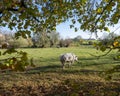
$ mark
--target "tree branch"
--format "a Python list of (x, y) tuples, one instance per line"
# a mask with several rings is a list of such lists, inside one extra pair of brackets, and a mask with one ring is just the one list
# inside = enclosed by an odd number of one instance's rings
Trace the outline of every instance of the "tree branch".
[(100, 19), (107, 8), (107, 6), (109, 6), (112, 2), (114, 0), (110, 0), (108, 4), (106, 5), (101, 13), (101, 14), (96, 21), (95, 24), (96, 25)]
[[(0, 19), (3, 15), (4, 10), (16, 12), (19, 11), (19, 8), (10, 7), (4, 8), (6, 7), (2, 7), (2, 9), (0, 11)], [(26, 5), (24, 0), (22, 0), (19, 2), (20, 8), (24, 8), (27, 9), (28, 8), (27, 5)], [(31, 17), (38, 22), (40, 22), (39, 19), (38, 19), (34, 16)], [(20, 13), (22, 14), (22, 10)], [(31, 14), (30, 13), (30, 15), (31, 15)]]
[(96, 57), (98, 59), (101, 57), (105, 56), (111, 52), (112, 50), (112, 48), (110, 48), (106, 53), (98, 56), (94, 55), (90, 53), (88, 53), (92, 56)]

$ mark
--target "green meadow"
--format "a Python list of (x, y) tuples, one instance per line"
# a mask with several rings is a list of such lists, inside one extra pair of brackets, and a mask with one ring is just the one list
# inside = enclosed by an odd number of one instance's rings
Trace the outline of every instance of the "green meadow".
[[(33, 58), (34, 64), (37, 66), (33, 67), (29, 67), (25, 72), (10, 72), (12, 71), (1, 72), (0, 77), (0, 92), (1, 96), (32, 96), (30, 95), (37, 96), (97, 96), (95, 95), (102, 96), (119, 96), (120, 94), (120, 87), (117, 85), (120, 85), (120, 76), (119, 72), (112, 74), (112, 79), (110, 80), (106, 80), (107, 76), (105, 72), (110, 69), (114, 66), (120, 64), (120, 61), (117, 61), (112, 58), (117, 54), (117, 50), (110, 53), (109, 54), (98, 59), (99, 58), (95, 57), (103, 54), (105, 53), (99, 51), (92, 47), (88, 47), (83, 46), (81, 47), (58, 48), (32, 48), (16, 49), (18, 50), (22, 50), (28, 53), (28, 58)], [(69, 68), (66, 67), (63, 71), (59, 60), (59, 56), (64, 53), (65, 53), (69, 52), (75, 53), (78, 57), (79, 62), (76, 62)], [(11, 55), (7, 55), (7, 56), (0, 57), (2, 58), (11, 57)]]
[[(59, 57), (61, 54), (70, 52), (75, 53), (78, 57), (79, 62), (75, 62), (71, 68), (67, 68), (67, 67), (66, 65), (66, 69), (63, 70), (70, 71), (78, 71), (78, 72), (82, 70), (95, 71), (105, 71), (120, 63), (119, 61), (116, 61), (112, 58), (116, 55), (117, 51), (117, 50), (112, 52), (109, 54), (98, 59), (97, 56), (105, 54), (106, 53), (98, 51), (94, 48), (90, 47), (86, 47), (82, 46), (84, 47), (78, 47), (62, 48), (48, 48), (38, 49), (40, 48), (34, 49), (20, 49), (18, 50), (23, 50), (28, 53), (28, 57), (31, 58), (33, 58), (34, 62), (34, 65), (35, 63), (36, 67), (40, 67), (42, 69), (36, 71), (41, 72), (45, 72), (50, 71), (50, 72), (59, 71), (57, 72), (61, 71), (62, 67), (61, 69), (61, 64), (59, 60)], [(35, 71), (37, 70), (33, 70)]]

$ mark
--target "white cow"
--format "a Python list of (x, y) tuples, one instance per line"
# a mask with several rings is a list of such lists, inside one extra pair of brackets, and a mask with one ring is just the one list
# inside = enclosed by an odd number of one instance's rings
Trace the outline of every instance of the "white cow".
[(62, 54), (60, 57), (60, 61), (62, 65), (62, 69), (63, 68), (65, 67), (65, 63), (68, 62), (68, 67), (74, 63), (74, 61), (78, 61), (78, 57), (73, 53), (64, 53), (66, 54)]

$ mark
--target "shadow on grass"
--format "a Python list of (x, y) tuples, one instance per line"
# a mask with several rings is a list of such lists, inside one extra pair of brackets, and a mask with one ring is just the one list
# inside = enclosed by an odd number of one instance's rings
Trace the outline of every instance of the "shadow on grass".
[(41, 66), (29, 69), (28, 69), (27, 73), (32, 74), (43, 72), (56, 72), (61, 69), (59, 68), (62, 66), (56, 65), (47, 65), (45, 66)]
[[(111, 65), (118, 64), (120, 63), (120, 61), (109, 60), (108, 58), (102, 58), (98, 60), (96, 58), (92, 57), (88, 58), (80, 58), (79, 62), (80, 61), (77, 65), (77, 63), (75, 64), (70, 68), (65, 68), (65, 70), (63, 70), (60, 64), (53, 63), (58, 61), (55, 59), (51, 62), (48, 63), (51, 65), (46, 65), (46, 62), (45, 65), (43, 65), (33, 68), (27, 70), (26, 74), (34, 74), (43, 72), (44, 73), (52, 72), (53, 73), (63, 73), (72, 74), (72, 73), (74, 74), (79, 73), (83, 73), (87, 74), (91, 73), (89, 74), (94, 73), (100, 73), (105, 72), (104, 70), (100, 71), (101, 70), (89, 69), (83, 69), (86, 67), (98, 66), (98, 68), (100, 64), (102, 66), (106, 65), (113, 64)], [(48, 61), (50, 60), (46, 60), (44, 61), (43, 59), (43, 62)]]
[[(67, 68), (66, 68), (63, 70), (60, 64), (54, 63), (55, 62), (58, 60), (54, 59), (53, 59), (51, 63), (50, 61), (48, 66), (46, 62), (45, 65), (43, 65), (36, 67), (30, 68), (25, 72), (22, 73), (29, 74), (34, 74), (38, 73), (38, 74), (42, 72), (43, 73), (50, 73), (48, 72), (53, 73), (57, 73), (72, 74), (77, 74), (79, 73), (82, 74), (80, 73), (85, 74), (96, 74), (96, 73), (98, 74), (106, 71), (102, 70), (101, 72), (101, 70), (91, 69), (85, 69), (85, 67), (87, 67), (91, 68), (93, 66), (98, 66), (99, 68), (99, 65), (103, 66), (109, 64), (111, 64), (111, 61), (112, 61), (112, 65), (117, 64), (119, 64), (120, 62), (120, 61), (114, 61), (108, 59), (104, 59), (106, 60), (102, 59), (104, 58), (100, 59), (99, 58), (100, 62), (96, 60), (97, 59), (92, 57), (88, 58), (80, 58), (79, 62), (80, 61), (77, 65), (77, 63), (72, 66), (73, 67)], [(44, 60), (41, 62), (49, 61), (50, 60), (46, 60), (44, 61)], [(40, 62), (42, 61), (36, 60), (36, 62)]]
[(119, 64), (120, 62), (120, 61), (115, 60), (111, 60), (111, 58), (102, 58), (98, 59), (94, 58), (80, 58), (80, 60), (78, 60), (82, 63), (78, 63), (76, 66), (86, 67), (91, 66), (104, 65), (110, 64), (114, 65), (115, 64)]
[[(62, 69), (60, 64), (56, 65), (58, 64), (54, 65), (56, 64), (52, 65), (48, 65), (40, 66), (33, 68), (29, 69), (26, 73), (27, 74), (34, 74), (43, 72), (44, 73), (50, 73), (48, 72), (52, 73), (56, 73), (67, 74), (98, 74), (106, 72), (108, 70), (104, 70), (90, 69), (86, 69), (83, 67), (87, 67), (96, 66), (101, 67), (98, 65), (101, 65), (102, 66), (111, 64), (111, 62), (101, 62), (99, 63), (93, 62), (90, 64), (84, 64), (80, 63), (78, 64), (74, 64), (72, 67), (68, 68), (63, 69), (65, 70)], [(120, 62), (115, 62), (111, 65), (118, 64), (120, 63)], [(80, 66), (79, 67), (79, 68), (76, 67)]]
[(61, 66), (54, 65), (52, 66), (45, 66), (33, 68), (28, 70), (25, 74), (38, 74), (42, 72), (43, 73), (53, 73), (66, 74), (96, 74), (97, 73), (98, 74), (106, 71), (93, 70), (85, 69), (79, 69), (75, 70), (75, 69), (71, 67), (72, 68), (68, 68), (62, 69)]

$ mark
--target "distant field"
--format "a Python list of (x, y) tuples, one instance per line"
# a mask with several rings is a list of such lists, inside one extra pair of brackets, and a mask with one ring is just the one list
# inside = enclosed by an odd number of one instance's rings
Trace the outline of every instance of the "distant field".
[[(120, 76), (119, 72), (113, 75), (113, 81), (108, 82), (109, 83), (111, 83), (111, 85), (104, 85), (103, 83), (107, 82), (101, 74), (102, 73), (109, 69), (118, 64), (120, 64), (120, 61), (117, 61), (113, 60), (113, 56), (115, 56), (116, 51), (111, 52), (109, 55), (102, 57), (99, 59), (89, 54), (98, 55), (105, 54), (101, 52), (99, 52), (95, 49), (91, 47), (72, 47), (68, 48), (45, 48), (41, 49), (39, 48), (31, 49), (33, 48), (25, 49), (19, 49), (17, 50), (22, 50), (28, 52), (28, 57), (34, 59), (34, 64), (37, 66), (34, 68), (30, 69), (26, 72), (16, 72), (18, 73), (13, 72), (1, 73), (0, 76), (0, 84), (2, 84), (0, 88), (2, 87), (4, 88), (3, 92), (5, 93), (4, 91), (8, 92), (9, 94), (13, 94), (13, 88), (16, 93), (15, 96), (25, 96), (23, 93), (28, 92), (25, 94), (30, 94), (26, 96), (31, 96), (28, 89), (31, 88), (30, 90), (32, 91), (31, 94), (37, 94), (34, 96), (92, 96), (96, 95), (100, 96), (119, 96), (117, 95), (107, 95), (107, 93), (108, 92), (104, 92), (105, 90), (103, 89), (102, 88), (100, 92), (97, 92), (97, 88), (95, 92), (92, 93), (90, 92), (87, 92), (94, 95), (87, 95), (87, 93), (84, 88), (86, 85), (89, 89), (90, 86), (87, 86), (85, 82), (87, 82), (91, 84), (93, 83), (92, 89), (96, 88), (96, 82), (100, 83), (100, 86), (104, 87), (109, 88), (109, 86), (116, 86), (118, 88), (117, 84), (113, 84), (110, 82), (116, 82), (119, 84), (120, 82), (118, 82), (120, 78)], [(62, 70), (61, 65), (59, 59), (60, 54), (66, 53), (67, 52), (72, 52), (76, 54), (77, 55), (79, 59), (79, 63), (75, 62), (75, 63), (71, 68), (67, 68), (64, 70)], [(64, 85), (68, 86), (68, 81), (67, 84), (62, 84), (67, 81), (65, 80), (78, 80), (83, 87), (84, 85), (83, 89), (81, 89), (85, 95), (68, 95), (69, 93), (69, 89), (64, 89), (65, 86), (61, 86)], [(60, 93), (63, 95), (58, 95), (59, 88), (55, 90), (51, 88), (57, 88), (58, 84), (62, 91), (66, 90), (66, 92)], [(42, 86), (43, 90), (38, 88), (41, 86)], [(101, 91), (102, 92), (106, 95), (101, 95)], [(115, 91), (116, 92), (111, 94), (119, 94)], [(15, 91), (19, 89), (19, 87), (21, 91)], [(1, 92), (1, 88), (0, 90), (0, 94), (4, 94)], [(37, 92), (36, 93), (35, 88), (37, 88)], [(113, 91), (112, 90), (112, 89), (108, 91), (109, 92)], [(26, 91), (24, 92), (24, 87)], [(4, 58), (6, 57), (2, 57), (0, 58)], [(11, 95), (7, 95), (5, 96), (9, 96)], [(53, 92), (49, 91), (52, 90)], [(43, 92), (46, 91), (47, 93)], [(10, 55), (7, 56), (10, 57)], [(79, 93), (77, 92), (76, 92), (77, 94)], [(27, 87), (27, 91), (26, 89)]]

